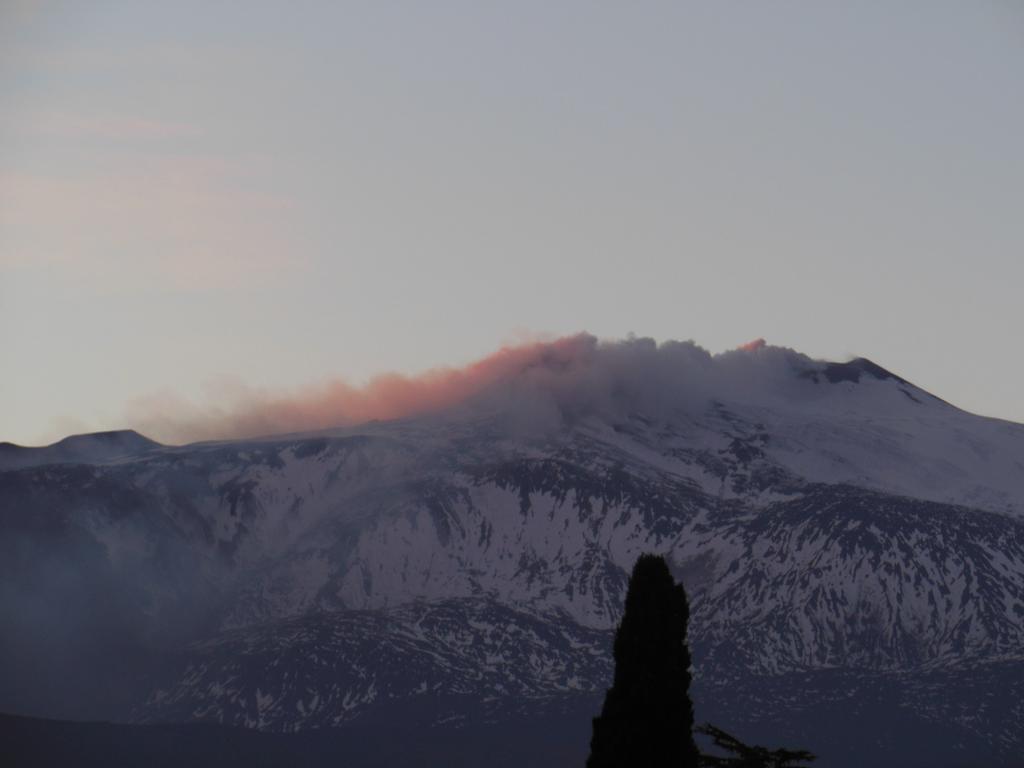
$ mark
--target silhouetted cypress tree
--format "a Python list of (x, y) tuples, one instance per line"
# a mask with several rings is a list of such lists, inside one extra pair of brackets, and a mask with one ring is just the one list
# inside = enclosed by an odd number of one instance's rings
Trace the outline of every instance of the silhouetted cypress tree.
[(642, 555), (636, 562), (629, 583), (623, 617), (616, 634), (614, 646), (615, 670), (613, 687), (607, 692), (601, 715), (593, 720), (593, 734), (587, 768), (621, 768), (669, 766), (673, 768), (690, 768), (698, 765), (699, 756), (692, 736), (693, 712), (689, 696), (690, 674), (690, 656), (686, 641), (689, 610), (684, 587), (675, 583), (664, 558), (652, 555)]

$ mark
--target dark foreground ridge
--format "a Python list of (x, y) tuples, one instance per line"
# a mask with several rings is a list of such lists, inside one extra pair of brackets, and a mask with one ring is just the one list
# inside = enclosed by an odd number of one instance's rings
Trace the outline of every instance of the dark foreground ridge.
[(61, 721), (0, 714), (0, 744), (4, 764), (23, 768), (139, 766), (150, 768), (259, 768), (302, 766), (306, 768), (349, 768), (353, 766), (380, 768), (474, 768), (485, 764), (490, 768), (518, 768), (525, 765), (547, 768), (581, 764), (589, 727), (588, 709), (543, 719), (524, 718), (495, 723), (465, 723), (447, 728), (426, 728), (422, 722), (429, 712), (403, 711), (396, 721), (367, 721), (348, 727), (305, 731), (289, 735), (201, 723), (148, 725)]
[[(490, 718), (464, 719), (441, 726), (427, 724), (434, 711), (454, 705), (431, 697), (415, 705), (395, 703), (340, 728), (313, 729), (287, 734), (201, 723), (140, 725), (42, 719), (0, 714), (0, 764), (23, 768), (141, 766), (156, 768), (260, 768), (302, 766), (310, 768), (517, 768), (563, 768), (585, 764), (593, 714), (601, 708), (602, 694), (579, 695), (555, 711), (537, 701), (536, 713), (503, 717), (499, 723)], [(892, 703), (892, 690), (901, 686), (891, 678), (834, 671), (800, 676), (799, 687), (813, 702), (799, 723), (791, 722), (784, 707), (794, 688), (784, 680), (761, 680), (758, 686), (741, 685), (735, 691), (695, 684), (696, 720), (730, 722), (751, 703), (768, 713), (759, 721), (741, 726), (744, 741), (776, 747), (782, 744), (804, 745), (820, 755), (813, 768), (862, 768), (867, 765), (907, 768), (1024, 768), (1024, 759), (1000, 757), (976, 734), (950, 724), (923, 721), (910, 710)], [(997, 690), (999, 680), (1015, 673), (1009, 666), (978, 676), (979, 689)], [(991, 712), (1010, 708), (1004, 691), (987, 702)], [(947, 679), (932, 680), (936, 695), (945, 695)], [(870, 741), (854, 742), (849, 733), (870, 734)], [(847, 697), (841, 693), (852, 689), (855, 676), (859, 692)]]

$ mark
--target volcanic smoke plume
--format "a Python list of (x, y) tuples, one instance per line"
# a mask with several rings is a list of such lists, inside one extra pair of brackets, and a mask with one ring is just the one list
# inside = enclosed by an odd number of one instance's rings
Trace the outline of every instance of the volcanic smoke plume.
[(133, 426), (157, 439), (174, 442), (250, 437), (306, 431), (415, 416), (459, 407), (510, 410), (524, 423), (554, 422), (596, 410), (639, 408), (649, 413), (685, 406), (696, 398), (748, 388), (767, 377), (778, 377), (812, 361), (788, 349), (767, 346), (760, 339), (731, 352), (713, 355), (691, 341), (658, 343), (646, 337), (603, 342), (585, 332), (555, 340), (506, 347), (463, 368), (437, 368), (412, 377), (393, 373), (379, 375), (362, 387), (337, 379), (291, 395), (275, 395), (240, 386), (222, 402), (201, 406), (172, 399), (152, 397), (135, 403), (129, 415)]

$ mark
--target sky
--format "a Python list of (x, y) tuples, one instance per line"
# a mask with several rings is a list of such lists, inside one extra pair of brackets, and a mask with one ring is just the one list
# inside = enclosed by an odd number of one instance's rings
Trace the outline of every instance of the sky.
[(585, 332), (604, 338), (692, 339), (715, 353), (758, 337), (824, 359), (865, 356), (967, 410), (1024, 422), (1021, 286), (1024, 281), (1024, 5), (1014, 2), (531, 2), (63, 2), (0, 0), (0, 440), (39, 445), (73, 432), (129, 427), (148, 409), (202, 407), (250, 393), (290, 393), (342, 380), (356, 386), (383, 372), (414, 373), (484, 358), (500, 346)]

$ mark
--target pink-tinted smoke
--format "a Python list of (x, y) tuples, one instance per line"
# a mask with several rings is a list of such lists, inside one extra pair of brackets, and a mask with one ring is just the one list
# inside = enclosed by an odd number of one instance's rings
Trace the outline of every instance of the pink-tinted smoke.
[(584, 363), (597, 349), (597, 339), (584, 333), (551, 341), (504, 347), (487, 357), (461, 368), (442, 368), (411, 376), (394, 373), (379, 375), (362, 387), (337, 379), (292, 395), (269, 395), (239, 385), (234, 392), (222, 394), (226, 402), (201, 408), (172, 398), (153, 397), (138, 401), (132, 407), (129, 415), (133, 424), (156, 439), (173, 443), (247, 437), (316, 430), (380, 420), (398, 419), (450, 408), (510, 381), (521, 382), (562, 374)]

